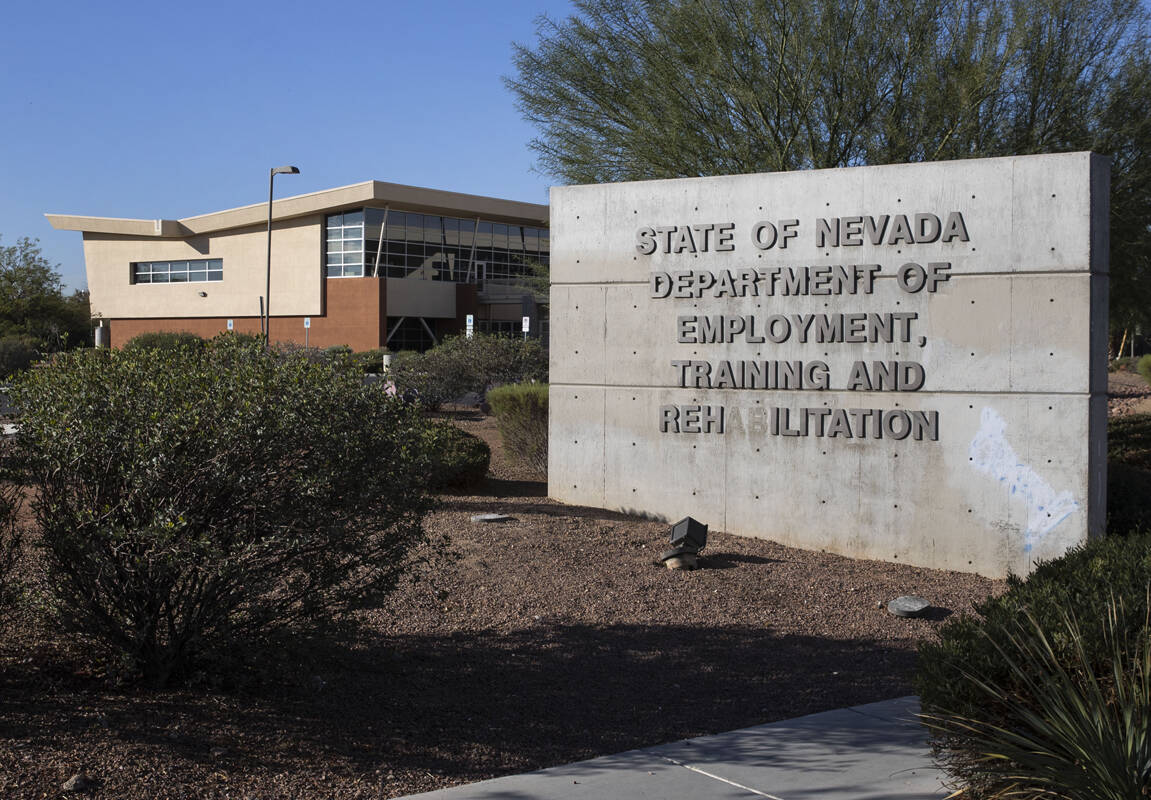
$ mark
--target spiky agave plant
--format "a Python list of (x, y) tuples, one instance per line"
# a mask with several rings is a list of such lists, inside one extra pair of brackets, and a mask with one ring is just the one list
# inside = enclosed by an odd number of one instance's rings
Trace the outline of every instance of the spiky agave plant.
[[(1110, 664), (1092, 663), (1082, 643), (1080, 622), (1072, 615), (1064, 613), (1060, 628), (1048, 634), (1029, 612), (1006, 631), (1004, 640), (991, 643), (1008, 666), (1017, 690), (1009, 691), (968, 671), (962, 676), (993, 704), (1009, 713), (996, 723), (942, 713), (923, 716), (923, 722), (956, 747), (966, 750), (965, 764), (972, 794), (989, 798), (1066, 798), (1070, 800), (1134, 800), (1151, 797), (1151, 631), (1146, 610), (1142, 620), (1128, 620), (1124, 602), (1112, 598), (1101, 621)], [(1052, 640), (1066, 636), (1070, 646), (1063, 661), (1057, 656)]]

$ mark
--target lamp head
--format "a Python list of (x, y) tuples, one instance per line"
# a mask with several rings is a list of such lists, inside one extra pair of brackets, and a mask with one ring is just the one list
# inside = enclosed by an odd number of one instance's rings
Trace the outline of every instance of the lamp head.
[(690, 517), (686, 517), (673, 525), (670, 534), (670, 542), (674, 548), (685, 547), (697, 552), (705, 547), (707, 538), (708, 526)]
[(271, 175), (284, 174), (299, 174), (300, 170), (295, 166), (280, 166), (271, 169)]

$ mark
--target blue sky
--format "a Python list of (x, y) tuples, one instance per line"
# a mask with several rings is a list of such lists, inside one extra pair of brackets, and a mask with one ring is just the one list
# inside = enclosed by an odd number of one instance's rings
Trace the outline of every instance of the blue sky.
[(51, 229), (44, 212), (153, 219), (183, 217), (266, 200), (268, 168), (279, 164), (297, 164), (302, 174), (276, 178), (277, 198), (372, 179), (544, 203), (551, 180), (533, 170), (532, 128), (522, 121), (500, 79), (511, 72), (511, 42), (534, 43), (536, 16), (564, 17), (572, 12), (571, 0), (521, 0), (342, 3), (296, 2), (98, 3), (65, 1), (56, 3), (18, 3), (5, 10), (0, 43), (0, 244), (10, 245), (20, 236), (36, 237), (71, 289), (85, 287), (81, 234)]

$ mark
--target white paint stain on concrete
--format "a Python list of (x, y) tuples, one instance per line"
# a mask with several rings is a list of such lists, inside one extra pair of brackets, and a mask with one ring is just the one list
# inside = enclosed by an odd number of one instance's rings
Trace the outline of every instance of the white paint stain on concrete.
[(1036, 543), (1080, 507), (1069, 491), (1056, 492), (1048, 482), (1018, 456), (1006, 438), (1006, 423), (1001, 415), (991, 407), (985, 407), (981, 413), (981, 426), (969, 446), (969, 453), (973, 466), (1006, 486), (1011, 496), (1021, 498), (1027, 506), (1027, 526), (1025, 534), (1024, 550), (1029, 552)]

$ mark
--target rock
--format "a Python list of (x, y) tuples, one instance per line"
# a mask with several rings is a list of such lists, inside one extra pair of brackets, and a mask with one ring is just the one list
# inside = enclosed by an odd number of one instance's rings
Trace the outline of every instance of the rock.
[(228, 752), (227, 748), (223, 747), (213, 747), (210, 751), (211, 757), (215, 758), (219, 758), (225, 756)]
[(698, 556), (690, 553), (678, 554), (667, 559), (663, 562), (668, 569), (679, 570), (695, 570), (698, 566)]
[(698, 566), (698, 554), (699, 548), (693, 545), (681, 545), (663, 552), (658, 559), (669, 569), (686, 570), (695, 570)]
[(472, 515), (470, 519), (472, 523), (490, 523), (507, 521), (512, 519), (510, 516), (496, 513), (488, 513), (482, 514)]
[(902, 596), (896, 598), (889, 602), (887, 607), (889, 612), (893, 615), (900, 617), (915, 617), (922, 616), (930, 607), (930, 602), (920, 596)]
[(86, 791), (95, 787), (95, 781), (84, 773), (77, 773), (62, 785), (62, 791), (66, 793), (74, 793)]

